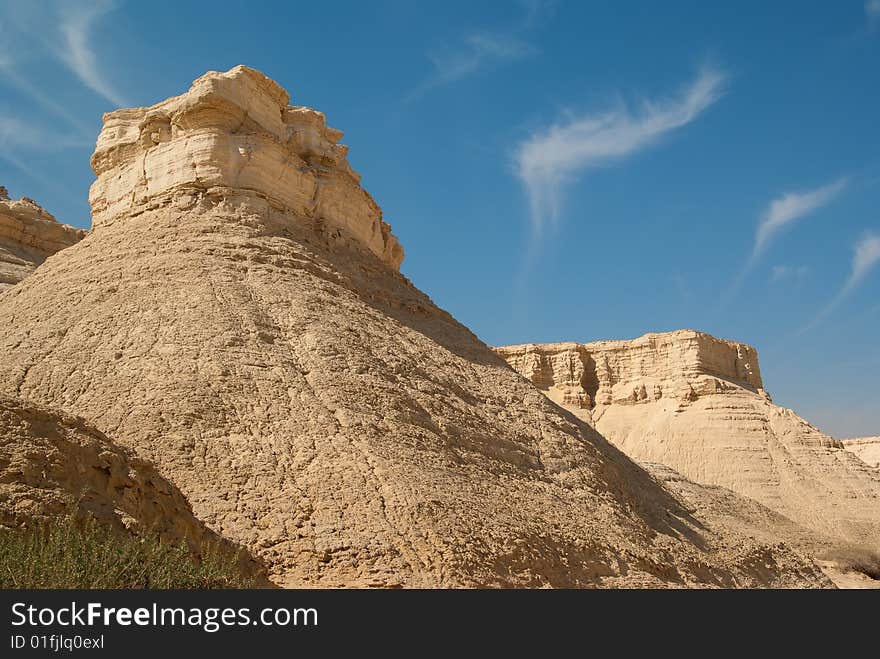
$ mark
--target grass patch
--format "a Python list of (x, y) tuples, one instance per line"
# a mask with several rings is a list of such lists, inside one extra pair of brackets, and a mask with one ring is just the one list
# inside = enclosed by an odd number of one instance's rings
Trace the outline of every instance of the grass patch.
[(255, 579), (242, 574), (235, 553), (225, 548), (214, 545), (205, 546), (200, 556), (194, 555), (185, 544), (172, 544), (151, 533), (136, 535), (118, 532), (108, 525), (90, 519), (86, 521), (65, 517), (46, 524), (26, 529), (0, 529), (0, 588), (42, 589), (47, 588), (122, 589), (203, 589), (255, 587)]

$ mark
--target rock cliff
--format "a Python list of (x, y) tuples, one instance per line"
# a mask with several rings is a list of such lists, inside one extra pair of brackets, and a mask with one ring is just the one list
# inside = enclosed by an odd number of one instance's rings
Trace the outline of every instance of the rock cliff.
[(85, 231), (57, 222), (55, 218), (32, 200), (26, 197), (16, 200), (10, 199), (6, 188), (0, 187), (0, 292), (9, 288), (31, 274), (33, 270), (53, 254), (81, 240), (86, 235)]
[(91, 163), (97, 177), (89, 192), (94, 227), (122, 218), (126, 221), (146, 211), (164, 207), (182, 210), (232, 199), (264, 203), (287, 215), (315, 221), (322, 229), (356, 239), (389, 266), (399, 268), (404, 253), (371, 196), (360, 185), (360, 177), (347, 162), (348, 147), (338, 143), (344, 133), (328, 126), (324, 114), (306, 107), (290, 106), (288, 92), (259, 72), (241, 65), (225, 73), (210, 72), (195, 81), (189, 91), (147, 108), (122, 109), (106, 114)]
[(567, 343), (500, 347), (496, 350), (516, 370), (528, 378), (555, 401), (572, 409), (588, 420), (612, 404), (627, 405), (669, 398), (688, 401), (707, 394), (744, 388), (763, 394), (763, 387), (755, 349), (747, 345), (715, 338), (707, 334), (690, 330), (648, 335), (631, 341), (601, 341), (587, 344)]
[(880, 476), (845, 450), (843, 444), (814, 428), (790, 410), (777, 407), (763, 389), (756, 351), (748, 345), (718, 339), (703, 333), (688, 330), (661, 334), (649, 334), (636, 340), (511, 346), (496, 349), (509, 364), (552, 398), (589, 423), (636, 460), (667, 465), (697, 483), (722, 486), (749, 497), (815, 531), (854, 543), (880, 548)]
[(93, 162), (98, 179), (91, 191), (95, 230), (0, 298), (0, 392), (72, 411), (151, 463), (188, 498), (197, 516), (216, 532), (248, 547), (268, 564), (273, 581), (283, 586), (825, 586), (830, 584), (801, 551), (706, 522), (585, 423), (556, 406), (397, 271), (401, 253), (374, 205), (344, 164), (343, 151), (318, 112), (286, 106), (287, 94), (258, 72), (241, 67), (200, 77), (190, 92), (150, 108), (107, 114)]

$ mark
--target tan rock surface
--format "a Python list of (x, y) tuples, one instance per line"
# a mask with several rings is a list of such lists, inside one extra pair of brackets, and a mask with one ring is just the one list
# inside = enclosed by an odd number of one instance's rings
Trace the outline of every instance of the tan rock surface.
[(11, 200), (5, 188), (0, 187), (0, 292), (4, 291), (28, 276), (38, 266), (54, 253), (79, 241), (87, 232), (68, 225), (61, 224), (49, 213), (32, 200), (25, 197), (19, 200)]
[[(315, 172), (291, 156), (278, 171), (264, 163), (249, 173), (245, 189), (223, 185), (201, 187), (183, 174), (152, 188), (160, 176), (133, 174), (130, 154), (142, 164), (162, 155), (178, 130), (189, 130), (188, 117), (228, 116), (231, 98), (251, 108), (233, 124), (217, 120), (205, 134), (217, 143), (252, 144), (251, 162), (276, 163), (279, 145), (270, 137), (283, 130), (286, 96), (254, 72), (239, 67), (226, 74), (207, 74), (189, 94), (157, 106), (164, 114), (173, 105), (170, 142), (162, 141), (162, 130), (134, 130), (133, 116), (144, 129), (150, 120), (145, 110), (111, 113), (93, 160), (100, 178), (91, 191), (96, 220), (94, 232), (0, 298), (0, 391), (72, 410), (150, 461), (188, 497), (197, 516), (217, 532), (247, 546), (267, 562), (277, 583), (291, 586), (829, 586), (815, 564), (796, 549), (732, 533), (695, 518), (680, 501), (584, 423), (550, 402), (488, 348), (401, 276), (387, 250), (337, 229), (296, 198), (312, 195)], [(207, 150), (193, 161), (199, 170), (226, 167), (222, 149)], [(260, 167), (273, 171), (271, 190), (254, 194), (264, 177)], [(191, 153), (201, 134), (177, 143), (176, 152)], [(164, 171), (176, 172), (178, 155), (170, 154)], [(113, 175), (137, 189), (114, 188)], [(160, 134), (152, 148), (138, 140)]]
[(371, 196), (360, 185), (360, 177), (347, 162), (348, 147), (338, 143), (344, 133), (328, 126), (323, 114), (307, 107), (290, 106), (288, 92), (259, 72), (241, 65), (225, 73), (210, 72), (195, 81), (188, 92), (147, 108), (123, 109), (106, 114), (91, 162), (97, 177), (89, 192), (94, 226), (125, 220), (171, 200), (183, 209), (206, 190), (223, 197), (225, 188), (235, 188), (237, 195), (249, 195), (291, 215), (313, 219), (358, 240), (391, 267), (399, 268), (404, 253)]
[(83, 419), (12, 398), (0, 398), (0, 525), (9, 527), (24, 526), (34, 521), (45, 521), (61, 515), (89, 515), (120, 528), (135, 532), (152, 531), (173, 542), (185, 541), (196, 551), (206, 539), (215, 537), (194, 515), (185, 497), (147, 462), (122, 449)]
[(868, 465), (876, 468), (880, 468), (880, 437), (865, 437), (863, 438), (857, 438), (841, 440), (844, 448), (853, 453)]
[(848, 452), (840, 442), (816, 430), (792, 411), (774, 405), (763, 388), (754, 348), (689, 330), (649, 335), (630, 341), (603, 341), (594, 343), (509, 346), (497, 350), (511, 365), (550, 396), (590, 423), (635, 460), (665, 464), (697, 483), (719, 485), (756, 500), (808, 528), (856, 544), (880, 548), (880, 476)]

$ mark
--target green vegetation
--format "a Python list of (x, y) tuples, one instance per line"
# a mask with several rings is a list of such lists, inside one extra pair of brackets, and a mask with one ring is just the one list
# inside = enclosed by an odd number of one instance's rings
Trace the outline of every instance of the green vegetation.
[(254, 579), (242, 575), (234, 552), (218, 546), (204, 546), (201, 556), (195, 557), (185, 544), (176, 545), (163, 541), (155, 534), (135, 535), (117, 532), (108, 525), (92, 521), (78, 521), (65, 517), (51, 523), (28, 529), (0, 529), (0, 588), (86, 588), (109, 589), (133, 588), (169, 589), (238, 588), (255, 587)]

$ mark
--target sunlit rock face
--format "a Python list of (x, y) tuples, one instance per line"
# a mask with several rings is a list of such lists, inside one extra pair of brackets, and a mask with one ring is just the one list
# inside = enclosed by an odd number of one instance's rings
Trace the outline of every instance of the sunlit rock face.
[(507, 362), (553, 400), (586, 421), (637, 461), (663, 464), (699, 483), (722, 486), (754, 499), (796, 521), (823, 534), (880, 548), (880, 472), (867, 466), (837, 440), (819, 431), (792, 411), (773, 404), (763, 385), (755, 348), (690, 330), (646, 335), (633, 340), (510, 346), (495, 349)]
[(187, 92), (147, 108), (122, 109), (106, 114), (91, 163), (98, 178), (89, 190), (94, 227), (123, 218), (127, 221), (146, 210), (169, 205), (185, 210), (198, 203), (218, 203), (250, 196), (265, 200), (270, 206), (293, 217), (320, 221), (329, 231), (340, 231), (363, 244), (389, 266), (398, 269), (404, 254), (374, 199), (360, 186), (360, 177), (346, 161), (348, 147), (338, 143), (344, 133), (328, 126), (324, 114), (309, 108), (289, 105), (289, 94), (264, 74), (241, 65), (225, 73), (210, 72), (197, 79)]
[(31, 199), (24, 197), (18, 200), (11, 200), (5, 187), (0, 187), (0, 292), (13, 286), (29, 275), (50, 256), (82, 239), (87, 232), (68, 225), (61, 224), (48, 212)]

